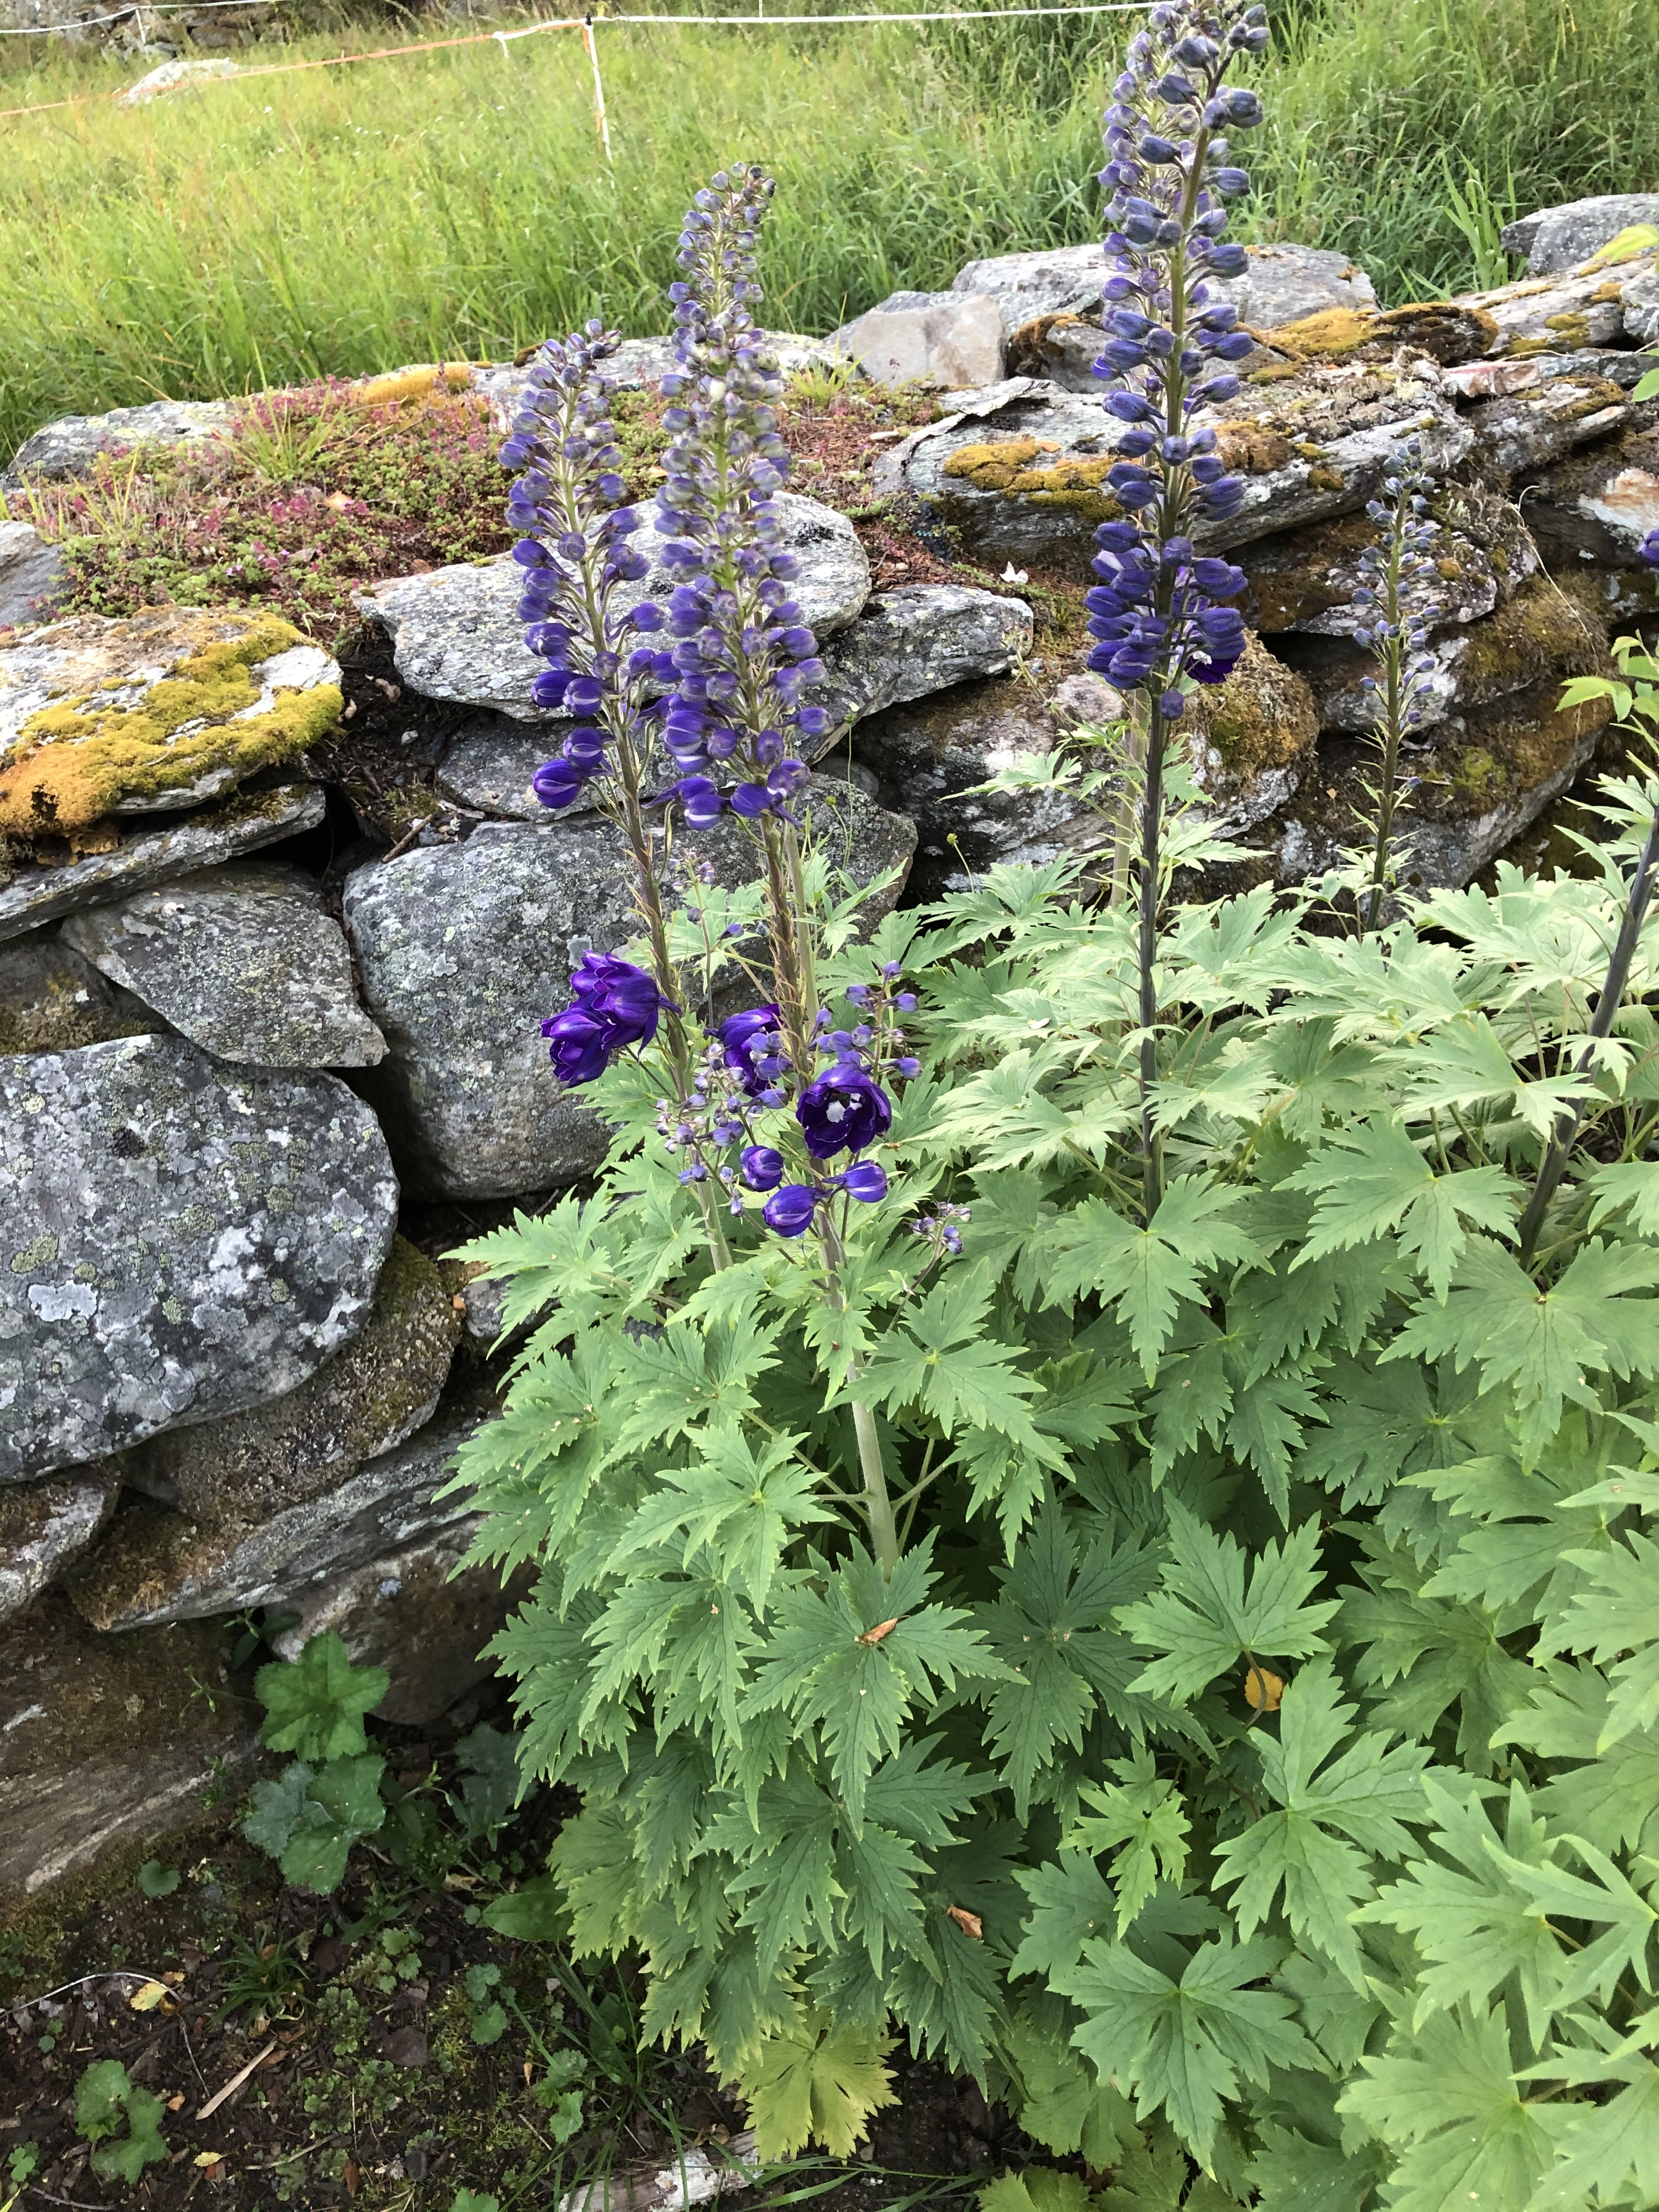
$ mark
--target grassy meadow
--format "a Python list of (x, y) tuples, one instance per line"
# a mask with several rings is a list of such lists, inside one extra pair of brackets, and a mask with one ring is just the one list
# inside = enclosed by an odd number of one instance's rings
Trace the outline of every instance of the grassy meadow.
[[(615, 162), (599, 157), (586, 53), (573, 33), (221, 84), (125, 112), (110, 99), (144, 64), (8, 40), (0, 106), (82, 102), (0, 121), (0, 456), (49, 416), (172, 396), (212, 396), (439, 356), (499, 357), (595, 311), (639, 333), (659, 328), (678, 216), (696, 180), (736, 151), (768, 161), (781, 180), (766, 253), (775, 324), (822, 331), (900, 285), (938, 286), (969, 256), (1091, 236), (1101, 82), (1127, 28), (1123, 17), (1007, 25), (763, 32), (611, 25), (599, 33)], [(1363, 262), (1394, 301), (1502, 274), (1496, 228), (1511, 213), (1553, 198), (1659, 184), (1659, 104), (1652, 100), (1652, 0), (1279, 0), (1278, 43), (1264, 83), (1271, 121), (1249, 149), (1261, 183), (1246, 234), (1337, 246)], [(246, 51), (249, 65), (447, 35), (458, 27), (434, 17)]]

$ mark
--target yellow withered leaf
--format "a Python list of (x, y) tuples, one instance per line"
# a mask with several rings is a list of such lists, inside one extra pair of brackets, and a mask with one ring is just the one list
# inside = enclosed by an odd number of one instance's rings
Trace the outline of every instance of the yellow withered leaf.
[(1285, 1680), (1269, 1669), (1252, 1665), (1248, 1671), (1245, 1684), (1245, 1693), (1248, 1703), (1255, 1711), (1273, 1713), (1279, 1710), (1285, 1686)]

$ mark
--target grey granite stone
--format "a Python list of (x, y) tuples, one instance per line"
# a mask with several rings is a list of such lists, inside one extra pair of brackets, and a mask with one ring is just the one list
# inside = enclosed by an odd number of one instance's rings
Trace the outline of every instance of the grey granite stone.
[(0, 1491), (0, 1623), (21, 1611), (89, 1546), (102, 1529), (114, 1507), (119, 1483), (114, 1473), (90, 1471), (83, 1475), (65, 1475), (39, 1483), (9, 1486)]
[[(974, 587), (946, 584), (897, 586), (871, 595), (856, 621), (828, 641), (823, 651), (825, 678), (803, 696), (830, 712), (836, 726), (817, 748), (820, 756), (844, 750), (846, 726), (902, 701), (921, 698), (974, 678), (1005, 672), (1030, 644), (1034, 620), (1026, 602)], [(559, 747), (562, 724), (531, 728), (504, 715), (486, 712), (471, 718), (456, 732), (439, 770), (440, 788), (463, 805), (495, 817), (542, 823), (549, 815), (529, 787), (533, 771)]]
[(1541, 467), (1585, 444), (1592, 444), (1618, 430), (1630, 419), (1632, 410), (1620, 386), (1596, 369), (1570, 379), (1542, 377), (1537, 359), (1510, 364), (1503, 361), (1475, 364), (1476, 368), (1530, 370), (1535, 373), (1531, 383), (1477, 399), (1464, 416), (1476, 434), (1472, 461), (1485, 477), (1501, 479)]
[(114, 831), (112, 847), (55, 866), (19, 860), (8, 876), (4, 854), (0, 853), (0, 941), (22, 934), (58, 917), (226, 861), (320, 824), (326, 811), (323, 792), (314, 787), (296, 784), (253, 794), (239, 794), (219, 806), (158, 827)]
[(1626, 337), (1644, 346), (1659, 341), (1659, 269), (1650, 267), (1622, 284), (1620, 296), (1622, 322)]
[(193, 875), (76, 916), (64, 925), (64, 939), (165, 1018), (173, 1028), (221, 1060), (240, 1065), (295, 1068), (369, 1066), (385, 1056), (386, 1042), (356, 1000), (349, 949), (314, 881), (295, 868), (245, 862)]
[[(361, 1080), (380, 1109), (403, 1173), (414, 1190), (430, 1197), (511, 1196), (560, 1187), (592, 1171), (604, 1156), (608, 1136), (598, 1116), (555, 1082), (538, 1024), (568, 1002), (568, 977), (585, 950), (617, 951), (636, 929), (623, 842), (611, 824), (590, 814), (552, 826), (487, 823), (463, 844), (428, 848), (356, 870), (346, 881), (345, 920), (368, 1005), (391, 1048), (388, 1059)], [(835, 856), (862, 882), (908, 862), (914, 831), (841, 781), (815, 777), (808, 804)], [(726, 884), (751, 880), (759, 873), (752, 845), (728, 817), (709, 832), (676, 832), (679, 849), (709, 860)]]
[(273, 1648), (282, 1658), (297, 1657), (310, 1638), (331, 1632), (340, 1636), (354, 1664), (385, 1668), (392, 1686), (375, 1711), (380, 1718), (401, 1725), (427, 1726), (494, 1671), (483, 1648), (534, 1584), (536, 1568), (525, 1562), (503, 1585), (498, 1569), (461, 1563), (480, 1525), (480, 1516), (470, 1516), (410, 1546), (374, 1559), (329, 1583), (308, 1589), (297, 1601), (299, 1622), (276, 1637)]
[(1002, 375), (1005, 327), (1001, 306), (993, 295), (961, 292), (933, 294), (900, 292), (836, 331), (830, 341), (839, 354), (854, 362), (874, 383), (890, 388), (917, 383), (951, 388), (980, 386), (994, 381)]
[(66, 1584), (76, 1607), (93, 1627), (108, 1633), (210, 1617), (254, 1605), (276, 1606), (465, 1516), (470, 1509), (465, 1497), (441, 1498), (459, 1445), (495, 1407), (487, 1389), (458, 1392), (415, 1437), (364, 1464), (344, 1482), (255, 1522), (208, 1527), (151, 1500), (133, 1500), (122, 1510), (96, 1553)]
[(33, 481), (62, 481), (88, 474), (100, 453), (118, 453), (143, 444), (177, 446), (227, 434), (234, 413), (233, 402), (190, 402), (165, 399), (90, 416), (70, 416), (46, 423), (23, 441), (0, 481), (0, 485), (17, 485)]
[[(459, 564), (385, 583), (357, 603), (393, 636), (395, 667), (404, 684), (424, 696), (493, 708), (526, 720), (544, 719), (532, 697), (532, 684), (548, 665), (525, 647), (518, 608), (524, 572), (507, 555), (479, 564)], [(825, 640), (853, 621), (870, 592), (870, 564), (850, 520), (815, 501), (787, 493), (778, 495), (783, 543), (801, 562), (801, 574), (793, 587), (806, 623)], [(665, 599), (676, 581), (666, 569), (656, 565), (639, 586), (625, 587), (617, 604)], [(640, 550), (650, 554), (659, 542), (642, 530)]]
[(60, 548), (41, 538), (33, 526), (24, 521), (0, 520), (0, 628), (22, 625), (45, 620), (52, 614), (65, 568)]
[(334, 1077), (230, 1073), (181, 1039), (139, 1037), (0, 1063), (0, 1481), (26, 1479), (119, 1449), (169, 1426), (211, 1419), (291, 1390), (362, 1328), (392, 1236), (398, 1192), (385, 1142), (369, 1109)]
[(124, 1036), (151, 1033), (161, 1025), (149, 1010), (114, 985), (61, 939), (44, 931), (0, 947), (0, 1055), (64, 1050)]
[(1511, 255), (1526, 257), (1528, 273), (1534, 276), (1569, 270), (1600, 251), (1624, 229), (1639, 224), (1659, 225), (1659, 192), (1591, 197), (1534, 211), (1504, 227), (1500, 235), (1503, 245)]

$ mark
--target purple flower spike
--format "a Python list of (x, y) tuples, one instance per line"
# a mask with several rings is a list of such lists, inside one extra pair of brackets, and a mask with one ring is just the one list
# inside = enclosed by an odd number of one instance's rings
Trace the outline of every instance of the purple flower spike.
[(796, 1113), (807, 1148), (816, 1159), (828, 1159), (843, 1150), (860, 1151), (886, 1133), (891, 1123), (891, 1104), (880, 1087), (853, 1060), (838, 1061), (806, 1088), (797, 1102)]
[(837, 1179), (841, 1186), (854, 1199), (866, 1203), (877, 1203), (888, 1194), (888, 1178), (884, 1170), (875, 1162), (861, 1162), (848, 1169)]
[(722, 1024), (717, 1035), (723, 1048), (726, 1065), (739, 1072), (744, 1089), (752, 1097), (758, 1097), (776, 1071), (775, 1066), (762, 1066), (757, 1060), (772, 1060), (771, 1041), (776, 1036), (781, 1020), (781, 1010), (775, 1003), (736, 1013)]
[(819, 1194), (811, 1185), (788, 1184), (776, 1190), (762, 1208), (763, 1218), (775, 1233), (792, 1239), (804, 1234), (812, 1221)]
[(763, 1192), (775, 1191), (781, 1182), (785, 1169), (783, 1156), (774, 1148), (763, 1146), (749, 1146), (739, 1157), (744, 1180), (750, 1188)]

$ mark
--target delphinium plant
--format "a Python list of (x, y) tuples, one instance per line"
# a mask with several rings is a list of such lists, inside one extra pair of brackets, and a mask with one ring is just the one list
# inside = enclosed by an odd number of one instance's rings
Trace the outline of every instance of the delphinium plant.
[[(678, 449), (666, 499), (687, 599), (668, 598), (676, 760), (640, 802), (750, 824), (757, 884), (678, 902), (653, 858), (669, 963), (637, 1001), (612, 977), (588, 1097), (617, 1132), (597, 1191), (469, 1248), (507, 1285), (506, 1326), (529, 1326), (502, 1413), (465, 1448), (460, 1474), (486, 1512), (477, 1556), (538, 1565), (537, 1588), (493, 1646), (524, 1712), (526, 1761), (580, 1796), (522, 1911), (584, 1953), (638, 1960), (648, 2034), (696, 2044), (748, 2101), (763, 2154), (853, 2147), (892, 2091), (891, 2042), (968, 2074), (1091, 2178), (1011, 2179), (1000, 2212), (1083, 2199), (1109, 2172), (1106, 2205), (1638, 2212), (1659, 2194), (1658, 1554), (1642, 1526), (1659, 1484), (1659, 971), (1643, 926), (1656, 787), (1638, 775), (1613, 787), (1599, 875), (1395, 898), (1375, 928), (1319, 933), (1272, 887), (1202, 906), (1172, 902), (1163, 796), (1189, 684), (1237, 653), (1224, 574), (1200, 566), (1216, 483), (1194, 385), (1231, 397), (1190, 330), (1235, 335), (1191, 270), (1194, 237), (1216, 274), (1215, 135), (1255, 114), (1220, 73), (1261, 43), (1255, 12), (1188, 0), (1156, 12), (1109, 116), (1119, 343), (1132, 450), (1096, 612), (1113, 679), (1152, 696), (1135, 913), (1081, 898), (1074, 865), (1001, 870), (928, 915), (890, 914), (866, 940), (802, 832), (786, 671), (813, 658), (777, 605), (761, 473), (720, 462), (725, 422), (759, 459), (762, 362), (721, 270), (749, 284), (754, 180), (728, 170), (689, 234)], [(708, 976), (755, 975), (735, 1018), (686, 986), (702, 945)], [(666, 995), (686, 1028), (690, 1079), (663, 1072)], [(874, 1510), (865, 1436), (873, 1435), (891, 1522)], [(697, 1203), (713, 1187), (727, 1238), (722, 1259)]]

